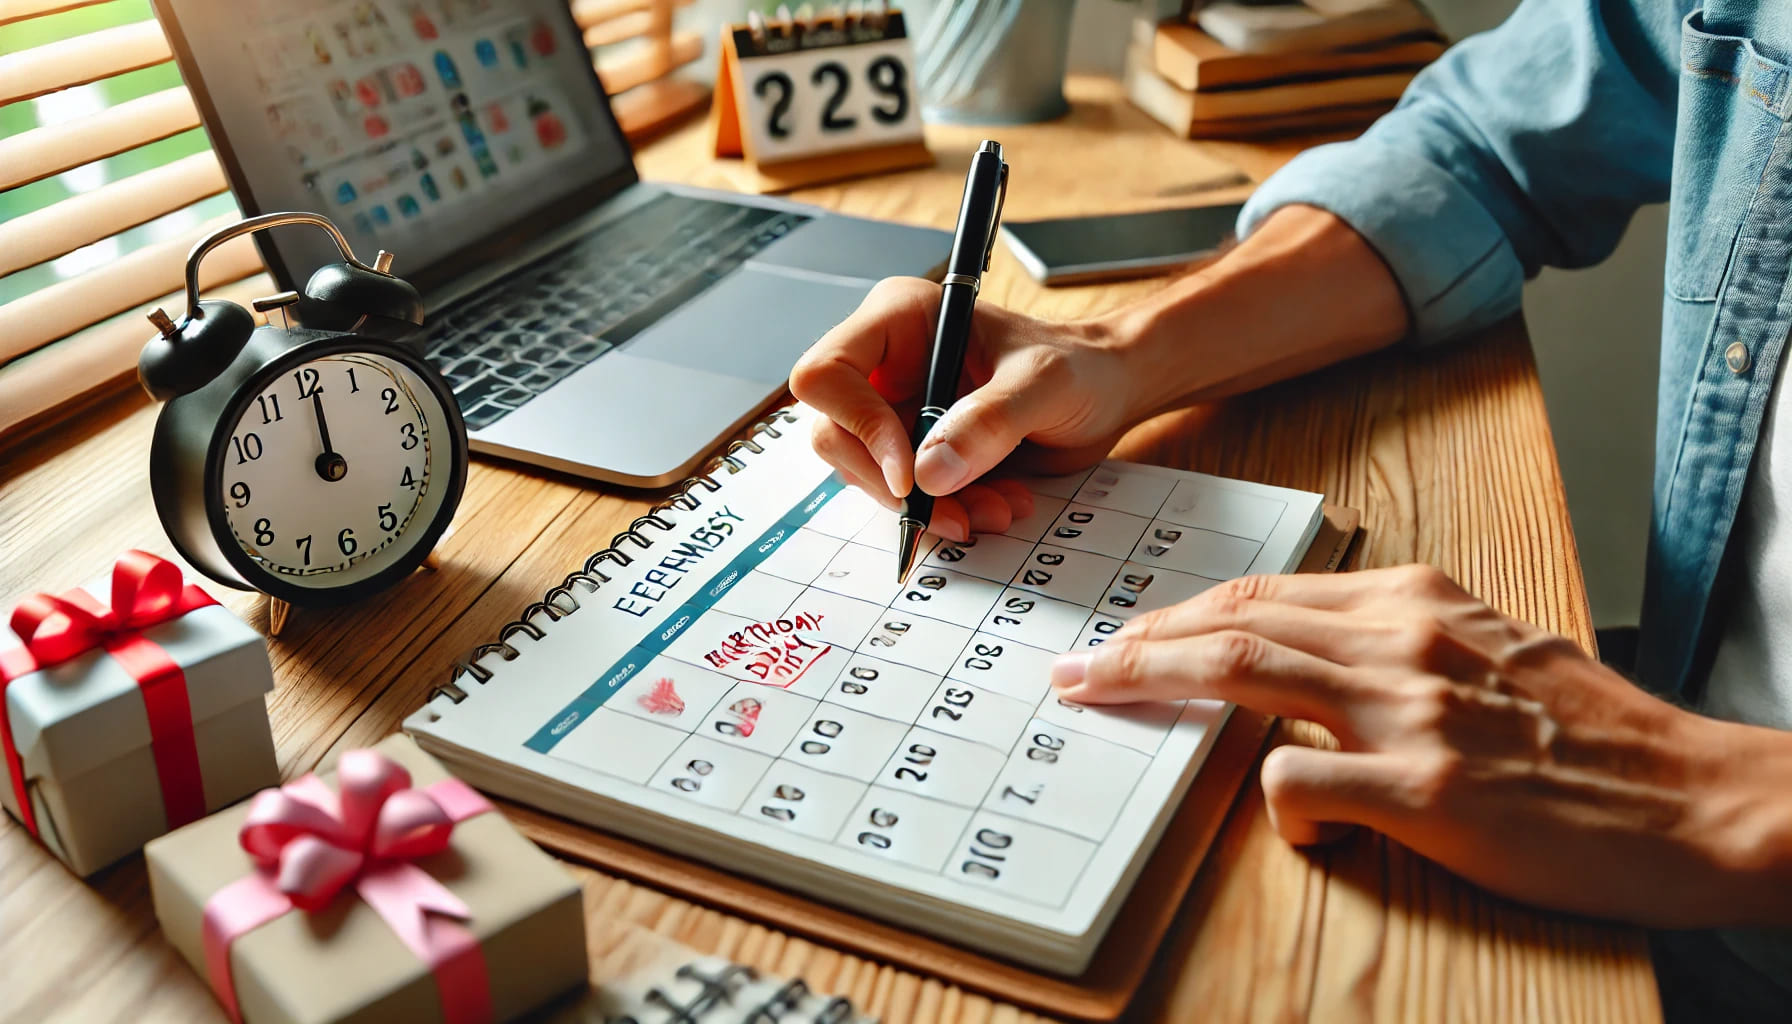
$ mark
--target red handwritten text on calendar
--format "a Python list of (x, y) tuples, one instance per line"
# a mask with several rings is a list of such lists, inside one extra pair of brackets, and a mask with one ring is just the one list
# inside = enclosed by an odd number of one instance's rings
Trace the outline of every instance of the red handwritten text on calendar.
[(704, 657), (712, 667), (734, 673), (743, 673), (754, 681), (779, 688), (788, 688), (799, 680), (804, 673), (832, 649), (830, 645), (814, 637), (824, 617), (821, 613), (800, 613), (791, 616), (754, 624), (729, 634)]

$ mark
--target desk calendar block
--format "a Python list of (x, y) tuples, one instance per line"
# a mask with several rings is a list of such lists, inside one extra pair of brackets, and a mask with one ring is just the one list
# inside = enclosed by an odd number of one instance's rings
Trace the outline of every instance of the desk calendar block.
[(914, 56), (901, 12), (869, 12), (767, 22), (756, 18), (748, 25), (724, 27), (711, 126), (713, 152), (719, 158), (741, 157), (741, 185), (756, 192), (776, 192), (824, 181), (929, 164), (914, 81)]
[(485, 684), (432, 700), (405, 727), (480, 784), (543, 809), (992, 954), (1069, 976), (1082, 971), (1213, 747), (1230, 709), (1201, 699), (1114, 708), (1066, 703), (1049, 686), (1059, 654), (1101, 643), (1132, 619), (1248, 572), (1287, 572), (1298, 565), (1322, 522), (1320, 495), (1112, 461), (1071, 477), (1026, 481), (1037, 509), (1004, 532), (953, 543), (929, 536), (910, 575), (895, 579), (896, 514), (846, 486), (808, 448), (804, 409), (734, 477), (663, 513), (665, 538), (641, 549), (563, 622), (538, 622), (534, 639), (513, 638), (507, 660), (487, 659)]

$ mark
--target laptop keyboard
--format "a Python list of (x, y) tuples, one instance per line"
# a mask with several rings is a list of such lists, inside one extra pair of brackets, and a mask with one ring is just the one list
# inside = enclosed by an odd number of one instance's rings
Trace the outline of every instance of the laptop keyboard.
[(575, 371), (604, 355), (716, 283), (758, 252), (810, 218), (798, 214), (665, 194), (476, 292), (427, 325), (421, 342), (428, 357), (451, 385), (470, 431), (490, 426)]

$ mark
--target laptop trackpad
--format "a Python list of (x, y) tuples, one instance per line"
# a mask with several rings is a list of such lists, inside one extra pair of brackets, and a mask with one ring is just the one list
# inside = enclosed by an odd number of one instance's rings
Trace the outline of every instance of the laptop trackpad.
[(619, 351), (684, 367), (768, 384), (783, 383), (800, 354), (857, 307), (869, 288), (862, 282), (833, 282), (746, 266), (732, 274), (631, 341)]

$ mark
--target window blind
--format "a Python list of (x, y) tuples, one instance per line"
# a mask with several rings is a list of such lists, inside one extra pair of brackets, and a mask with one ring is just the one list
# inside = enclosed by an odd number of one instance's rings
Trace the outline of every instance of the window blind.
[[(185, 256), (196, 240), (239, 216), (221, 167), (207, 144), (192, 98), (182, 84), (166, 39), (145, 0), (0, 0), (0, 443), (46, 424), (133, 380), (138, 351), (152, 332), (144, 317), (155, 306), (178, 306)], [(702, 56), (702, 34), (675, 30), (674, 11), (692, 0), (572, 0), (573, 12), (624, 130), (633, 138), (651, 133), (707, 100), (708, 87), (672, 75)], [(201, 291), (240, 302), (274, 291), (249, 238), (223, 245), (202, 264)]]

